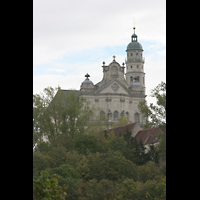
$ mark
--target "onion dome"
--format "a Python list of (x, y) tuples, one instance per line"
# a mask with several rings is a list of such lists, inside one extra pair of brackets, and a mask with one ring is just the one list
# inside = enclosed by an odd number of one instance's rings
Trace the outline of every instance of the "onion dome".
[(142, 45), (137, 41), (137, 37), (138, 37), (135, 33), (135, 27), (133, 27), (134, 31), (134, 34), (131, 36), (132, 40), (131, 38), (131, 43), (128, 44), (127, 49), (128, 50), (143, 50)]
[(90, 76), (88, 73), (85, 75), (86, 79), (82, 82), (81, 87), (80, 87), (82, 92), (88, 92), (86, 93), (90, 92), (94, 92), (94, 85), (92, 81), (88, 79), (90, 78), (87, 77), (91, 77)]
[(82, 83), (87, 84), (92, 84), (94, 83), (90, 80), (89, 80), (88, 76), (89, 78), (90, 76), (88, 73), (85, 75), (86, 79), (81, 83), (84, 84)]

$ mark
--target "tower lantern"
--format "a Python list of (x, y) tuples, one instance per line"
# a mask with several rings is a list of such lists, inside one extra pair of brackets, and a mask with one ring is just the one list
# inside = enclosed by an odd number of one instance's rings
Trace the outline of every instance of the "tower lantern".
[(131, 37), (131, 42), (128, 44), (126, 52), (127, 52), (126, 71), (126, 79), (127, 83), (131, 86), (131, 85), (134, 81), (135, 77), (137, 77), (138, 82), (141, 84), (145, 92), (145, 82), (144, 63), (144, 59), (142, 53), (143, 55), (143, 49), (142, 45), (138, 42), (138, 37), (135, 32), (136, 27), (133, 27), (134, 32)]

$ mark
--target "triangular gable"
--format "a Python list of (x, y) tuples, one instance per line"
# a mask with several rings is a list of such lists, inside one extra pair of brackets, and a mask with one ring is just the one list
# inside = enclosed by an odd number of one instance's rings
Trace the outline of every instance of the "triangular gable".
[(101, 94), (104, 93), (108, 93), (121, 94), (125, 94), (129, 95), (129, 93), (128, 89), (124, 86), (122, 82), (115, 78), (113, 79), (101, 87), (96, 91), (94, 92), (97, 93)]

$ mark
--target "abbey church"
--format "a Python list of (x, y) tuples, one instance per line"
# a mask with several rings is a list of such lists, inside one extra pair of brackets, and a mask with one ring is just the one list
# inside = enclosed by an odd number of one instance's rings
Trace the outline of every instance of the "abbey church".
[(138, 37), (135, 33), (135, 26), (134, 28), (134, 32), (131, 38), (131, 42), (127, 46), (126, 53), (127, 51), (127, 58), (124, 65), (122, 62), (122, 67), (117, 61), (117, 59), (114, 55), (112, 62), (107, 66), (104, 61), (102, 66), (103, 70), (103, 79), (95, 85), (93, 84), (92, 79), (88, 73), (85, 75), (86, 79), (82, 83), (80, 87), (79, 96), (80, 99), (90, 101), (92, 105), (101, 109), (100, 115), (108, 118), (110, 124), (116, 123), (118, 118), (121, 116), (124, 116), (128, 119), (129, 123), (138, 122), (142, 128), (146, 121), (145, 117), (144, 119), (138, 109), (138, 103), (141, 101), (145, 101), (145, 80), (144, 65), (143, 50), (142, 46), (138, 41)]

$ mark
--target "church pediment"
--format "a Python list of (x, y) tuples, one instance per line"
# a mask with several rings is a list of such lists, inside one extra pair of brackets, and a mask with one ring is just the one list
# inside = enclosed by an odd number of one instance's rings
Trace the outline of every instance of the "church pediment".
[(95, 92), (95, 93), (104, 94), (108, 93), (119, 94), (124, 94), (129, 95), (128, 89), (117, 79), (113, 78), (115, 79), (113, 79), (104, 85)]

